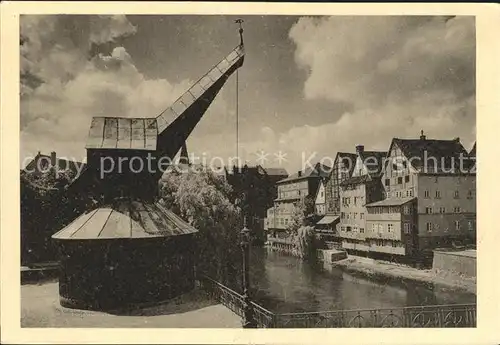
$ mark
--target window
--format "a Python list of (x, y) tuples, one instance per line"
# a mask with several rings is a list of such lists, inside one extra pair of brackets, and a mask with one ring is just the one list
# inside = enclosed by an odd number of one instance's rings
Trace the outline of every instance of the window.
[(459, 191), (455, 191), (454, 194), (454, 198), (457, 199), (459, 198)]
[[(405, 161), (402, 162), (404, 169), (408, 168), (407, 167), (407, 162)], [(408, 179), (407, 183), (409, 181), (409, 177)]]
[(406, 215), (410, 214), (410, 207), (408, 206), (404, 206), (403, 210), (404, 214), (408, 214)]
[(424, 192), (424, 197), (426, 198), (430, 198), (430, 194), (428, 190), (427, 190), (425, 191)]
[(454, 213), (460, 213), (461, 212), (461, 208), (458, 206), (459, 207), (454, 207)]
[(352, 230), (351, 226), (347, 226), (346, 228), (346, 232), (351, 232)]
[(432, 207), (426, 207), (426, 214), (432, 214), (433, 212), (432, 211)]
[(409, 192), (411, 198), (412, 196), (413, 198), (413, 190), (411, 189), (409, 190), (410, 194)]
[(345, 228), (343, 225), (341, 228), (341, 232), (345, 232)]
[(344, 219), (345, 217), (345, 213), (343, 212), (341, 212), (341, 219)]
[(410, 223), (404, 223), (404, 233), (406, 234), (410, 234)]
[(428, 232), (432, 232), (433, 227), (432, 224), (433, 223), (427, 223), (426, 226)]
[(407, 184), (410, 180), (410, 177), (411, 176), (407, 175), (405, 177), (405, 181)]
[(397, 183), (400, 184), (402, 184), (403, 180), (402, 177), (398, 177), (397, 179)]
[(443, 214), (444, 213), (446, 213), (446, 211), (445, 207), (440, 207), (439, 212)]
[(436, 190), (435, 198), (440, 199), (441, 198), (441, 194), (439, 190)]
[(357, 201), (358, 197), (354, 197), (354, 205), (357, 205)]
[(394, 228), (394, 225), (392, 224), (388, 224), (388, 231), (389, 233), (393, 232)]
[(390, 179), (385, 179), (385, 186), (390, 186)]
[(364, 231), (365, 233), (364, 228), (360, 228), (360, 233), (364, 233)]
[(467, 196), (468, 199), (472, 199), (473, 197), (473, 191), (471, 190), (469, 190)]
[(455, 221), (455, 228), (456, 230), (460, 230), (460, 221), (456, 220), (458, 221)]
[(474, 229), (474, 222), (471, 220), (469, 220), (468, 223), (468, 227), (469, 231), (473, 231)]
[(347, 220), (348, 219), (350, 218), (350, 213), (346, 213)]
[(322, 191), (321, 190), (320, 197), (323, 197), (324, 196), (324, 192)]
[(357, 213), (355, 213), (357, 212), (353, 213), (353, 219), (356, 219), (357, 217)]
[(364, 213), (360, 213), (360, 219), (364, 219)]
[(355, 226), (353, 228), (353, 233), (357, 233), (358, 232), (358, 228), (359, 227)]

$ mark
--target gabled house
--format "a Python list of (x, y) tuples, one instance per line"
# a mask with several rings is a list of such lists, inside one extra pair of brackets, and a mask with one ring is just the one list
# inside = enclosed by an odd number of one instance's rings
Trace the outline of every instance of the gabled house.
[(362, 253), (363, 255), (369, 252), (369, 246), (366, 240), (366, 215), (367, 211), (365, 205), (383, 199), (383, 189), (380, 179), (381, 173), (386, 152), (376, 151), (365, 151), (362, 145), (356, 146), (356, 162), (351, 179), (347, 179), (340, 183), (341, 189), (340, 195), (341, 199), (340, 216), (340, 221), (337, 227), (337, 232), (342, 242), (342, 248), (352, 253)]
[(338, 152), (335, 159), (331, 174), (328, 178), (325, 188), (326, 202), (326, 215), (340, 215), (340, 183), (350, 178), (354, 170), (356, 163), (357, 155), (352, 153)]
[(326, 206), (325, 187), (326, 183), (325, 180), (321, 180), (316, 193), (315, 198), (315, 214), (319, 216), (324, 216), (326, 212)]
[(404, 139), (394, 138), (391, 143), (382, 174), (385, 199), (379, 202), (373, 202), (366, 205), (368, 210), (367, 221), (370, 251), (387, 254), (413, 257), (414, 261), (425, 253), (429, 254), (433, 248), (452, 246), (453, 244), (473, 242), (475, 238), (476, 198), (476, 180), (475, 173), (471, 173), (467, 165), (468, 153), (457, 138), (450, 140), (429, 139), (422, 133), (419, 139)]

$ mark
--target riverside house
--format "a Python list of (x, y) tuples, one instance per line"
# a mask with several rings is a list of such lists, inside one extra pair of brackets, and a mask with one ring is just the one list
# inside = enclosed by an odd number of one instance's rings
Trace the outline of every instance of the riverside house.
[(322, 239), (336, 247), (341, 247), (341, 240), (339, 236), (337, 227), (340, 220), (340, 206), (341, 202), (340, 193), (341, 189), (340, 184), (351, 177), (356, 163), (357, 154), (341, 152), (337, 152), (335, 160), (330, 175), (324, 180), (325, 188), (325, 215), (316, 224), (315, 228)]
[(321, 180), (329, 175), (331, 168), (320, 163), (316, 163), (314, 167), (310, 167), (302, 171), (300, 171), (288, 177), (277, 182), (277, 188), (278, 196), (274, 201), (274, 205), (267, 210), (267, 216), (265, 220), (265, 229), (275, 237), (283, 234), (291, 222), (293, 211), (296, 205), (303, 203), (306, 197), (315, 198)]
[[(405, 139), (393, 138), (382, 176), (385, 197), (383, 201), (367, 203), (367, 237), (371, 252), (389, 254), (393, 256), (407, 256), (409, 260), (424, 256), (430, 257), (432, 250), (438, 247), (449, 247), (460, 244), (474, 243), (476, 235), (476, 174), (469, 171), (468, 153), (457, 138), (450, 140), (427, 139), (423, 132), (419, 139)], [(463, 162), (461, 167), (460, 156)]]
[(325, 180), (321, 180), (315, 197), (315, 214), (319, 216), (324, 216), (325, 214), (326, 208), (325, 187)]
[(365, 205), (374, 202), (379, 201), (383, 199), (383, 189), (380, 178), (383, 161), (387, 152), (375, 151), (365, 151), (361, 144), (356, 147), (356, 162), (351, 179), (347, 179), (340, 183), (341, 188), (340, 221), (337, 227), (339, 236), (342, 240), (342, 248), (351, 253), (366, 255), (369, 250), (369, 246), (366, 240), (366, 217), (367, 211)]

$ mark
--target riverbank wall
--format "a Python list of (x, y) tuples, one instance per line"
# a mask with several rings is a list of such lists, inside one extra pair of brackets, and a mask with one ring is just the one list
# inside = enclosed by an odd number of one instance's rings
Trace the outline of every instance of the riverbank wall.
[(476, 294), (476, 277), (471, 277), (451, 275), (444, 275), (436, 273), (436, 271), (432, 269), (423, 270), (387, 262), (382, 262), (370, 259), (359, 257), (350, 256), (346, 259), (330, 263), (334, 267), (338, 267), (349, 273), (356, 274), (360, 274), (367, 277), (378, 279), (395, 279), (403, 282), (408, 281), (420, 282), (424, 284), (445, 286), (466, 291), (470, 293)]
[[(331, 254), (329, 250), (317, 249), (317, 259), (327, 265), (340, 268), (346, 272), (356, 275), (360, 275), (379, 280), (385, 280), (389, 279), (398, 280), (402, 282), (408, 281), (419, 282), (423, 284), (433, 285), (435, 284), (443, 286), (466, 291), (470, 293), (476, 294), (475, 257), (474, 262), (461, 256), (457, 258), (457, 253), (445, 252), (448, 254), (438, 255), (435, 260), (432, 268), (428, 269), (420, 269), (401, 264), (352, 255), (348, 255), (343, 251), (336, 251)], [(268, 249), (282, 254), (298, 257), (296, 249), (292, 241), (285, 239), (274, 239), (266, 244)], [(464, 270), (469, 273), (463, 275)], [(464, 265), (464, 260), (467, 261)]]
[(450, 276), (463, 277), (476, 277), (476, 250), (446, 250), (442, 249), (440, 250), (434, 250), (433, 263), (432, 267), (435, 274), (444, 277)]

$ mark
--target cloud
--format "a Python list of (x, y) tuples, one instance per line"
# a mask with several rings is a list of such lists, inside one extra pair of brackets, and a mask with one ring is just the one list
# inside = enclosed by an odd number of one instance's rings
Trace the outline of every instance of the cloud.
[[(21, 90), (21, 156), (34, 155), (39, 150), (54, 150), (63, 155), (83, 159), (85, 153), (84, 149), (91, 118), (95, 116), (148, 117), (156, 116), (186, 90), (191, 83), (188, 79), (174, 84), (165, 79), (148, 79), (137, 69), (131, 56), (116, 41), (124, 36), (134, 34), (137, 29), (123, 16), (24, 16), (21, 19)], [(111, 43), (116, 45), (109, 54), (98, 53), (94, 46), (104, 43)]]
[(342, 115), (339, 119), (314, 128), (307, 127), (291, 129), (283, 138), (296, 137), (296, 145), (332, 152), (342, 149), (353, 151), (355, 144), (364, 144), (369, 148), (387, 149), (392, 137), (416, 137), (422, 128), (430, 137), (449, 139), (459, 136), (467, 148), (475, 139), (475, 26), (473, 17), (456, 17), (449, 20), (441, 17), (338, 17), (302, 18), (290, 29), (289, 36), (296, 45), (295, 60), (298, 66), (308, 72), (303, 91), (306, 99), (313, 100), (323, 99), (332, 102), (346, 102), (353, 105), (353, 111)]

